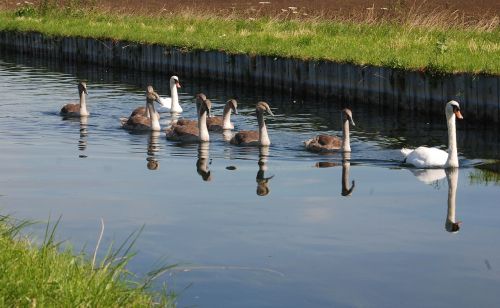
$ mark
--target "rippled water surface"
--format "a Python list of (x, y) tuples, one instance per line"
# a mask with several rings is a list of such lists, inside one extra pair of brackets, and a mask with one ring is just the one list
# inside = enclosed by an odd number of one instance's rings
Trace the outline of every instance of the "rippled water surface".
[[(195, 106), (191, 100), (195, 93), (204, 92), (213, 100), (213, 114), (219, 115), (227, 98), (238, 97), (240, 115), (233, 117), (237, 129), (251, 129), (257, 126), (253, 108), (258, 100), (267, 100), (276, 116), (267, 118), (272, 144), (268, 151), (228, 145), (219, 134), (212, 134), (210, 145), (184, 145), (166, 141), (164, 134), (131, 134), (120, 128), (119, 119), (144, 102), (144, 87), (151, 83), (163, 97), (168, 94), (168, 74), (162, 75), (51, 62), (6, 54), (0, 54), (0, 206), (2, 214), (9, 213), (20, 219), (45, 220), (62, 215), (59, 237), (92, 252), (100, 229), (100, 217), (105, 221), (104, 242), (121, 241), (145, 224), (144, 230), (136, 247), (138, 254), (131, 267), (134, 272), (145, 273), (159, 264), (178, 263), (178, 268), (160, 278), (158, 285), (165, 281), (179, 296), (179, 306), (222, 307), (351, 307), (426, 306), (445, 307), (498, 306), (500, 283), (500, 202), (500, 175), (491, 170), (499, 167), (487, 164), (500, 156), (499, 127), (467, 122), (467, 110), (463, 110), (465, 120), (458, 124), (458, 144), (462, 168), (455, 172), (439, 170), (425, 172), (402, 167), (399, 150), (402, 146), (431, 145), (445, 147), (447, 141), (444, 115), (406, 114), (395, 109), (357, 104), (351, 105), (356, 126), (352, 129), (351, 160), (339, 154), (319, 155), (304, 151), (302, 141), (320, 132), (339, 133), (342, 102), (299, 97), (287, 93), (181, 77), (180, 98), (185, 117), (194, 118)], [(86, 122), (76, 119), (66, 120), (57, 115), (61, 105), (78, 99), (77, 82), (80, 78), (88, 81), (88, 105), (91, 115)], [(163, 114), (161, 124), (167, 125), (170, 114)]]

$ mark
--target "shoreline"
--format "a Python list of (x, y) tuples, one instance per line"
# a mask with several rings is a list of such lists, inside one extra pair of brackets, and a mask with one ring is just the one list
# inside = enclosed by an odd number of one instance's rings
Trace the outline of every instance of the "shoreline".
[(364, 65), (358, 65), (315, 60), (305, 61), (296, 59), (271, 56), (256, 56), (244, 54), (229, 54), (223, 51), (205, 51), (195, 50), (189, 51), (183, 48), (168, 47), (158, 44), (143, 44), (130, 41), (107, 40), (77, 37), (65, 37), (49, 36), (34, 32), (0, 31), (0, 48), (10, 51), (55, 59), (59, 61), (73, 61), (83, 63), (92, 63), (109, 67), (116, 67), (181, 75), (185, 77), (195, 76), (213, 78), (221, 81), (275, 89), (296, 94), (304, 94), (340, 100), (347, 104), (360, 102), (405, 111), (425, 113), (430, 112), (441, 112), (443, 103), (452, 99), (458, 100), (466, 113), (468, 121), (490, 121), (496, 123), (500, 122), (500, 76), (481, 74), (441, 74), (431, 75), (423, 72)]

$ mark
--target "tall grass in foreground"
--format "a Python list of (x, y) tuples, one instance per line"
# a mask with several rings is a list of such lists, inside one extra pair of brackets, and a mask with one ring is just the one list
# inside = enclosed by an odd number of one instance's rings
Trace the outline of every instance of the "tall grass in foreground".
[(84, 253), (75, 254), (70, 249), (60, 250), (60, 243), (53, 241), (58, 222), (51, 226), (47, 225), (44, 241), (41, 245), (35, 245), (26, 237), (21, 236), (19, 232), (29, 224), (25, 222), (14, 223), (12, 219), (6, 216), (0, 216), (0, 307), (7, 307), (31, 306), (52, 307), (137, 307), (151, 306), (174, 307), (173, 296), (168, 294), (164, 291), (155, 293), (147, 290), (158, 272), (152, 273), (140, 283), (133, 274), (127, 271), (126, 266), (133, 256), (130, 249), (137, 238), (138, 232), (133, 234), (117, 249), (110, 248), (106, 256), (96, 267)]
[(237, 16), (222, 17), (200, 12), (186, 11), (181, 14), (157, 14), (148, 16), (124, 15), (101, 12), (92, 5), (88, 8), (62, 7), (42, 10), (34, 6), (27, 5), (14, 12), (0, 12), (0, 30), (27, 31), (37, 31), (48, 35), (61, 36), (77, 36), (107, 39), (125, 40), (144, 43), (155, 43), (188, 49), (219, 50), (231, 53), (255, 54), (306, 59), (346, 62), (362, 65), (384, 66), (394, 68), (453, 73), (462, 72), (500, 74), (500, 29), (495, 18), (488, 23), (459, 27), (438, 26), (437, 20), (443, 20), (440, 14), (435, 21), (430, 17), (422, 17), (418, 21), (416, 13), (407, 13), (414, 18), (406, 17), (397, 22), (388, 21), (358, 22), (339, 20), (328, 20), (319, 18), (289, 19), (264, 17), (256, 18), (244, 18)]

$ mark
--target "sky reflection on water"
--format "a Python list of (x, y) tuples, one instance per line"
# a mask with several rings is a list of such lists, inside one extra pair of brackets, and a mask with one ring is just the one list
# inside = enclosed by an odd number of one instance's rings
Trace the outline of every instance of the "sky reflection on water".
[[(167, 141), (163, 134), (133, 134), (119, 128), (119, 118), (144, 102), (144, 86), (151, 82), (163, 96), (167, 93), (168, 76), (58, 64), (4, 54), (0, 67), (0, 208), (18, 218), (42, 220), (63, 215), (59, 236), (77, 246), (95, 247), (101, 216), (106, 224), (105, 243), (120, 241), (145, 223), (146, 227), (138, 243), (138, 255), (131, 266), (132, 270), (145, 273), (161, 260), (181, 265), (163, 278), (177, 291), (181, 291), (180, 306), (239, 307), (320, 306), (431, 306), (442, 307), (499, 306), (497, 291), (500, 286), (500, 249), (497, 244), (500, 214), (498, 177), (474, 167), (499, 155), (498, 128), (483, 129), (468, 123), (458, 125), (458, 146), (463, 169), (452, 171), (437, 170), (423, 171), (401, 167), (398, 149), (404, 145), (446, 145), (446, 127), (443, 118), (430, 116), (414, 117), (360, 105), (352, 106), (356, 126), (353, 130), (351, 159), (340, 154), (316, 155), (303, 150), (302, 141), (318, 132), (339, 132), (341, 103), (289, 97), (285, 94), (183, 78), (180, 96), (186, 118), (194, 116), (193, 94), (203, 91), (213, 100), (215, 113), (219, 113), (228, 97), (237, 96), (240, 115), (232, 117), (238, 129), (255, 129), (256, 123), (253, 109), (257, 100), (267, 99), (277, 117), (267, 119), (272, 145), (268, 150), (228, 145), (221, 134), (214, 134), (209, 144), (180, 144)], [(79, 78), (88, 79), (88, 105), (91, 115), (88, 120), (64, 119), (57, 115), (59, 108), (70, 99), (77, 99), (76, 83)], [(171, 119), (164, 113), (160, 124), (164, 125)]]

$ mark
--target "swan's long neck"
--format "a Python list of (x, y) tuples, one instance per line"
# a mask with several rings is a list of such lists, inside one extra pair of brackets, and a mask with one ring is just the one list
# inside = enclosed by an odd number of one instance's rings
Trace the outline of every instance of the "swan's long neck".
[(268, 134), (266, 124), (265, 124), (263, 112), (258, 112), (257, 114), (259, 129), (259, 144), (263, 146), (269, 146), (271, 143)]
[(202, 141), (209, 141), (209, 134), (208, 132), (206, 120), (207, 116), (207, 112), (208, 111), (204, 110), (200, 113), (198, 122), (199, 134), (199, 140)]
[(342, 150), (345, 152), (349, 152), (351, 151), (350, 142), (350, 134), (349, 121), (348, 119), (344, 119), (343, 122), (343, 133), (342, 146)]
[(456, 214), (455, 216), (456, 208), (456, 195), (458, 179), (458, 168), (452, 168), (447, 170), (448, 190), (448, 198), (447, 219), (445, 225), (446, 230), (451, 230), (451, 225), (456, 224)]
[(445, 167), (459, 167), (458, 158), (457, 148), (456, 131), (455, 115), (453, 114), (447, 119), (448, 133), (448, 158), (446, 162)]
[(86, 102), (85, 93), (86, 92), (82, 91), (80, 93), (80, 99), (79, 103), (80, 107), (80, 116), (88, 116), (89, 114), (88, 110), (87, 109)]
[(175, 83), (172, 83), (170, 86), (172, 103), (171, 106), (171, 110), (178, 110), (180, 107), (179, 103), (177, 87)]
[(147, 108), (149, 112), (151, 123), (151, 130), (154, 131), (160, 131), (161, 129), (159, 121), (158, 115), (156, 112), (154, 105), (154, 103), (150, 102), (147, 104)]
[(223, 129), (232, 129), (233, 127), (230, 120), (231, 116), (231, 108), (228, 106), (227, 105), (224, 109), (223, 118)]
[(146, 103), (145, 110), (144, 115), (144, 116), (149, 118), (150, 116), (149, 108), (149, 104), (147, 100)]

